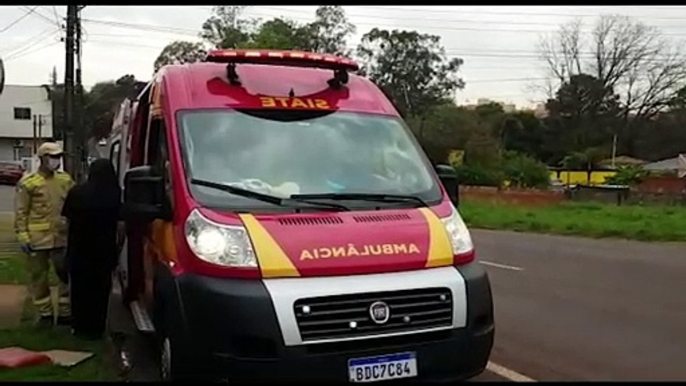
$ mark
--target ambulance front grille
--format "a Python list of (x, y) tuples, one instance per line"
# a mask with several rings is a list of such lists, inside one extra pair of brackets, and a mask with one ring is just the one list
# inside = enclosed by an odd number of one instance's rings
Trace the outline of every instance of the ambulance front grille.
[[(452, 327), (453, 301), (450, 288), (428, 288), (388, 292), (356, 294), (300, 299), (294, 303), (294, 310), (301, 337), (303, 342), (311, 342), (323, 340), (341, 340), (378, 335), (390, 335), (400, 333), (408, 333)], [(377, 302), (384, 302), (390, 309), (388, 321), (384, 323), (377, 323), (371, 319), (370, 307)]]

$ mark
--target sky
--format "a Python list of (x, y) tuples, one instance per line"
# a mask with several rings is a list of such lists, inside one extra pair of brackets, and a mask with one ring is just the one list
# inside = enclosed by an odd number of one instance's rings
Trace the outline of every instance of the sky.
[[(351, 47), (356, 47), (362, 35), (375, 27), (383, 29), (406, 29), (439, 36), (448, 56), (461, 58), (465, 61), (458, 74), (467, 85), (455, 95), (458, 104), (476, 103), (477, 99), (484, 98), (530, 108), (545, 99), (545, 95), (533, 87), (545, 83), (546, 73), (537, 53), (537, 45), (541, 36), (557, 30), (561, 24), (581, 18), (587, 31), (601, 14), (619, 14), (629, 16), (660, 29), (667, 38), (679, 44), (686, 39), (686, 6), (373, 6), (343, 6), (350, 21), (357, 26), (357, 33), (348, 42)], [(82, 63), (84, 86), (89, 87), (98, 82), (116, 79), (126, 74), (133, 74), (137, 79), (148, 80), (152, 75), (154, 61), (165, 45), (175, 40), (202, 41), (198, 36), (202, 24), (212, 13), (211, 6), (87, 6), (82, 12), (84, 39)], [(6, 64), (6, 84), (21, 85), (38, 85), (48, 83), (52, 69), (56, 67), (60, 83), (64, 78), (64, 43), (59, 42), (65, 31), (59, 28), (66, 14), (66, 6), (27, 6), (0, 6), (0, 56)], [(273, 17), (285, 17), (303, 23), (314, 20), (316, 6), (250, 6), (244, 12), (245, 17), (256, 17), (267, 20)]]

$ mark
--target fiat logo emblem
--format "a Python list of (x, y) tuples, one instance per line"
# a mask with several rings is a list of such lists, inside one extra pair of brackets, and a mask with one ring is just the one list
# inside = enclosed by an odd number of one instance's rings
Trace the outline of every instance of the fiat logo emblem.
[(369, 313), (372, 320), (377, 324), (384, 324), (389, 320), (390, 316), (390, 308), (386, 303), (381, 301), (377, 301), (372, 304), (369, 308)]

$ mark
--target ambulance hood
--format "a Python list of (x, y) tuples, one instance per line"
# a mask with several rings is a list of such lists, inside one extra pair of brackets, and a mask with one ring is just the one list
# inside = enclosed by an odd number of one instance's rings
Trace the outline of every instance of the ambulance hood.
[(430, 208), (295, 215), (259, 215), (243, 214), (239, 216), (249, 234), (263, 277), (267, 278), (282, 277), (304, 277), (382, 273), (451, 265), (453, 261), (451, 245), (443, 223)]

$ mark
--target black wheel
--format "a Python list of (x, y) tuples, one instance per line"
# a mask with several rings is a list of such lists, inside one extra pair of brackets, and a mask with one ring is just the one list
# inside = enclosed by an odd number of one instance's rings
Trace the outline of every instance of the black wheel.
[(179, 319), (170, 314), (170, 309), (159, 308), (163, 317), (156, 326), (159, 350), (160, 376), (163, 382), (170, 382), (211, 381), (201, 367), (202, 361), (198, 360), (199, 356), (192, 344), (190, 344), (179, 327), (179, 323), (174, 322)]
[(190, 369), (191, 363), (189, 362), (191, 358), (184, 354), (185, 350), (173, 336), (163, 333), (159, 339), (160, 378), (164, 382), (182, 382), (195, 380)]

